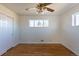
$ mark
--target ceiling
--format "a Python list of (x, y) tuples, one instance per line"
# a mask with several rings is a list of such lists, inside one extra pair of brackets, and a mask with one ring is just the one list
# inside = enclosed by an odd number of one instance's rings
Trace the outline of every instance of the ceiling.
[[(34, 3), (5, 3), (1, 4), (3, 5), (10, 9), (14, 11), (20, 15), (37, 15), (35, 10), (31, 9), (33, 10), (26, 11), (25, 9), (30, 8), (32, 8), (36, 6), (38, 4)], [(54, 9), (55, 11), (51, 13), (49, 12), (47, 12), (43, 15), (48, 15), (59, 14), (63, 12), (67, 9), (77, 4), (67, 3), (53, 3), (47, 6), (48, 7)]]

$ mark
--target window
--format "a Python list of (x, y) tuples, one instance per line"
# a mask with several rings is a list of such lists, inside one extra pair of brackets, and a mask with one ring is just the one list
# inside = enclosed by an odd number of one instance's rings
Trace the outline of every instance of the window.
[(48, 27), (48, 20), (29, 20), (29, 27)]
[(79, 14), (78, 13), (73, 15), (72, 16), (72, 26), (79, 26)]

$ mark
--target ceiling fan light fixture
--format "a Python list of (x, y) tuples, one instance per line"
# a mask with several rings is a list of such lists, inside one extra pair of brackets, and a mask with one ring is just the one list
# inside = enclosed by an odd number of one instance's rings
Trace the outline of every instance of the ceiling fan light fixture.
[(36, 14), (46, 14), (48, 12), (53, 12), (54, 10), (50, 8), (46, 7), (52, 3), (40, 3), (38, 4), (37, 5), (35, 8), (25, 9), (27, 10), (31, 10), (29, 11), (35, 10), (36, 12)]

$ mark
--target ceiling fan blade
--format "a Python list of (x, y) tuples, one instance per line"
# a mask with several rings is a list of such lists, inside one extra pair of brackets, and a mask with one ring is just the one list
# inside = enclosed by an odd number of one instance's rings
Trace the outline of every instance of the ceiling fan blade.
[(24, 10), (28, 11), (31, 10), (35, 10), (37, 8), (27, 8)]
[(41, 7), (46, 6), (51, 4), (53, 3), (39, 3), (39, 4)]
[(47, 11), (53, 12), (54, 10), (50, 8), (46, 7), (44, 7), (48, 10)]

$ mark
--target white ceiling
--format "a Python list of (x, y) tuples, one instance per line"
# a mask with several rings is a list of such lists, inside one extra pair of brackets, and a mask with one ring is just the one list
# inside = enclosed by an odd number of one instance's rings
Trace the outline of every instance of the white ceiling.
[[(20, 15), (36, 15), (36, 11), (32, 9), (32, 10), (27, 11), (24, 9), (28, 8), (32, 8), (36, 6), (36, 3), (3, 3), (5, 4), (1, 4), (3, 5), (10, 9), (14, 11)], [(49, 12), (45, 13), (45, 15), (48, 15), (59, 14), (66, 10), (67, 9), (77, 4), (65, 3), (52, 3), (54, 4), (50, 4), (49, 6), (46, 6), (55, 10), (55, 11), (51, 13)]]

